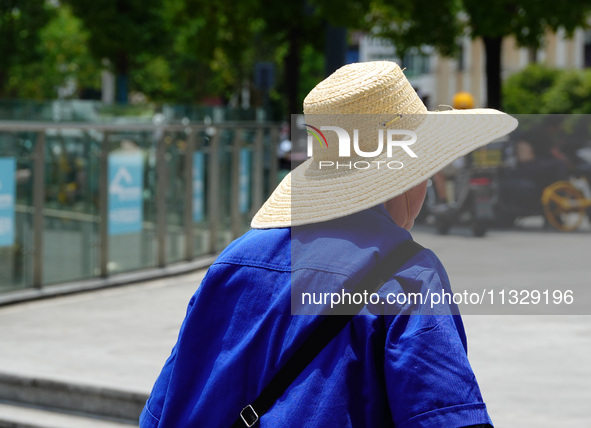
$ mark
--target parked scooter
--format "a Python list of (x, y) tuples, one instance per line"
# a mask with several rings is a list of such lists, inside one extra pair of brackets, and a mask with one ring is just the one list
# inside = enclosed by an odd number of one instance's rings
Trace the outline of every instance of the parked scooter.
[(494, 218), (493, 207), (495, 200), (494, 178), (492, 174), (488, 174), (484, 171), (474, 171), (466, 168), (457, 172), (454, 182), (455, 192), (454, 202), (448, 203), (437, 203), (430, 206), (430, 212), (434, 218), (436, 229), (441, 234), (447, 234), (452, 225), (459, 223), (469, 223), (474, 236), (483, 237), (489, 228)]
[[(427, 200), (429, 212), (434, 218), (436, 229), (441, 234), (447, 234), (452, 225), (458, 223), (469, 223), (473, 234), (480, 237), (485, 235), (494, 218), (493, 206), (495, 202), (495, 170), (490, 168), (487, 162), (480, 162), (480, 160), (487, 160), (485, 148), (479, 157), (475, 158), (471, 155), (467, 155), (461, 163), (451, 168), (456, 170), (453, 179), (442, 174), (434, 177), (433, 185), (428, 188), (432, 195)], [(453, 107), (457, 109), (470, 109), (474, 107), (474, 99), (470, 93), (460, 92), (454, 96)], [(449, 195), (447, 189), (449, 183), (452, 190), (453, 195)], [(437, 195), (437, 191), (446, 193)], [(433, 203), (434, 199), (441, 202)]]

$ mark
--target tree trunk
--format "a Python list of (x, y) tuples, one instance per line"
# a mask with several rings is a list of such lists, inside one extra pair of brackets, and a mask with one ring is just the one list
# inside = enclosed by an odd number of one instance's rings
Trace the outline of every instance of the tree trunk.
[(343, 27), (335, 27), (327, 23), (325, 33), (325, 76), (327, 77), (346, 63), (347, 45), (347, 29)]
[(128, 82), (129, 70), (129, 60), (127, 52), (118, 52), (115, 63), (116, 79), (116, 103), (121, 104), (127, 104), (128, 100), (128, 94), (129, 86)]
[(0, 70), (0, 98), (2, 98), (6, 97), (7, 91), (6, 86), (8, 82), (8, 73), (3, 70)]
[(502, 37), (483, 37), (486, 58), (487, 104), (488, 107), (497, 109), (501, 109), (502, 102), (501, 87), (501, 51)]
[(528, 50), (528, 63), (531, 64), (536, 64), (537, 62), (537, 48), (533, 47), (530, 47)]
[(288, 114), (300, 114), (302, 111), (302, 107), (299, 101), (299, 87), (301, 60), (301, 37), (300, 30), (297, 26), (293, 26), (289, 31), (288, 40), (289, 49), (284, 61), (284, 73), (286, 89), (288, 101)]

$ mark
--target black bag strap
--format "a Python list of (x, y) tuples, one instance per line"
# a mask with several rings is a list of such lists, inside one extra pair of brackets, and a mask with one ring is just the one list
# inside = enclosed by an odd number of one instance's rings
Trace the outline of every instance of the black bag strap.
[[(325, 315), (320, 323), (316, 328), (279, 371), (253, 402), (242, 409), (238, 418), (230, 428), (241, 428), (254, 426), (261, 416), (268, 411), (276, 401), (320, 352), (345, 326), (355, 315)], [(361, 281), (360, 285), (369, 284), (368, 293), (375, 293), (383, 286), (385, 282), (415, 255), (425, 247), (411, 240), (407, 240), (402, 243), (391, 252)], [(359, 305), (352, 305), (351, 312), (356, 314), (365, 306), (362, 301)]]

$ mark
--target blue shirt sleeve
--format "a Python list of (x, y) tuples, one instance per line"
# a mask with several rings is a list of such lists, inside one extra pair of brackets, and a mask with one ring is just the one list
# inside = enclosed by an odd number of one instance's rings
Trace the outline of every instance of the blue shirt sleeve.
[[(397, 428), (426, 427), (462, 427), (478, 424), (492, 424), (487, 412), (475, 377), (468, 361), (464, 329), (459, 315), (444, 315), (432, 312), (428, 305), (414, 304), (404, 308), (402, 314), (390, 318), (386, 339), (384, 367), (388, 399), (393, 420)], [(450, 291), (448, 286), (434, 268), (418, 273), (413, 287), (421, 288), (421, 293), (425, 295), (428, 288), (433, 292), (443, 289)]]
[[(139, 426), (142, 428), (158, 428), (160, 420), (166, 397), (166, 394), (171, 381), (172, 374), (177, 360), (178, 348), (178, 341), (174, 346), (161, 371), (155, 383), (148, 399), (141, 413), (139, 420)], [(186, 315), (188, 315), (193, 307), (196, 299), (195, 294), (190, 300), (187, 307)], [(181, 336), (186, 326), (187, 318), (185, 317), (181, 327), (179, 335)]]

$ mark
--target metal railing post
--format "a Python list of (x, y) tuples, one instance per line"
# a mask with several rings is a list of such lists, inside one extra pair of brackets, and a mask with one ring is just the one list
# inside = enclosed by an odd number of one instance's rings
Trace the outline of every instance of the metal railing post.
[(209, 150), (208, 175), (208, 194), (207, 198), (208, 204), (208, 212), (210, 239), (209, 246), (209, 253), (214, 254), (216, 253), (218, 247), (217, 242), (219, 223), (219, 195), (220, 191), (219, 170), (219, 151), (220, 129), (217, 130), (210, 143)]
[(187, 144), (185, 152), (184, 167), (185, 188), (184, 203), (184, 223), (185, 245), (185, 260), (192, 260), (194, 256), (194, 236), (193, 213), (193, 197), (194, 187), (193, 166), (193, 158), (196, 146), (197, 132), (197, 128), (190, 128), (190, 133), (187, 139)]
[(230, 195), (231, 217), (231, 230), (233, 239), (238, 238), (241, 234), (241, 215), (239, 203), (240, 199), (240, 150), (242, 141), (241, 136), (242, 128), (235, 128), (235, 133), (232, 145), (231, 168), (231, 191)]
[(109, 156), (109, 132), (103, 133), (103, 140), (100, 152), (99, 169), (99, 253), (99, 266), (100, 276), (104, 278), (108, 277), (109, 247), (109, 241), (108, 226), (109, 222), (108, 199), (109, 164), (108, 160)]
[(166, 130), (157, 142), (156, 159), (156, 175), (157, 179), (156, 200), (156, 223), (157, 245), (157, 263), (158, 267), (164, 267), (166, 264), (166, 208), (166, 197), (168, 177), (167, 175), (166, 154), (165, 137), (166, 139)]
[(279, 135), (279, 127), (271, 127), (270, 136), (270, 159), (269, 182), (269, 187), (271, 193), (277, 187), (278, 169), (277, 147)]
[(253, 201), (252, 207), (255, 212), (262, 206), (264, 189), (263, 182), (263, 139), (264, 131), (262, 126), (258, 126), (256, 132), (253, 147), (253, 176), (252, 187)]
[(44, 218), (43, 213), (45, 202), (45, 130), (38, 131), (35, 149), (34, 162), (33, 209), (33, 238), (34, 242), (33, 259), (33, 288), (43, 288), (43, 270), (44, 226), (43, 228)]

